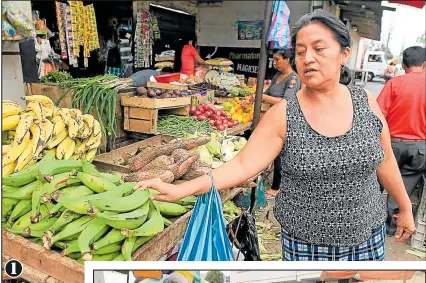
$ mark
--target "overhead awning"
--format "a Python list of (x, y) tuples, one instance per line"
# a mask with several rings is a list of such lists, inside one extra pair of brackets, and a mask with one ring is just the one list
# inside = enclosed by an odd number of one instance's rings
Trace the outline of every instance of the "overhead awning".
[(386, 270), (388, 271), (323, 271), (321, 275), (321, 281), (325, 281), (339, 279), (347, 279), (352, 278), (363, 281), (368, 280), (407, 280), (411, 279), (414, 275), (416, 271), (392, 271)]
[(391, 7), (383, 6), (381, 5), (381, 1), (358, 1), (344, 0), (334, 1), (338, 5), (340, 9), (340, 16), (342, 20), (349, 21), (353, 27), (356, 27), (358, 34), (363, 37), (375, 40), (380, 40), (381, 30), (381, 25), (383, 10), (395, 11), (396, 9)]
[(422, 9), (425, 5), (426, 0), (388, 0), (389, 3), (392, 3), (406, 5)]

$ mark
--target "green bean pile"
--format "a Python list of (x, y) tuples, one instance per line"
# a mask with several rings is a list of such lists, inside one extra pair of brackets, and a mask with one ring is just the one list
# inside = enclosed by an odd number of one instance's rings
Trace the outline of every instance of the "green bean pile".
[(112, 135), (116, 136), (115, 129), (116, 120), (115, 119), (116, 104), (118, 91), (131, 85), (131, 79), (121, 80), (117, 77), (113, 75), (106, 75), (89, 78), (83, 78), (66, 81), (59, 83), (59, 88), (66, 89), (64, 93), (59, 98), (56, 103), (57, 107), (60, 104), (63, 98), (72, 92), (72, 107), (82, 110), (83, 114), (89, 113), (94, 107), (103, 132), (103, 133), (110, 136)]
[(157, 131), (161, 134), (173, 136), (178, 137), (183, 137), (187, 135), (192, 135), (196, 133), (203, 135), (210, 135), (213, 129), (207, 120), (201, 121), (196, 120), (194, 117), (185, 117), (172, 115), (168, 115), (159, 119), (157, 127)]

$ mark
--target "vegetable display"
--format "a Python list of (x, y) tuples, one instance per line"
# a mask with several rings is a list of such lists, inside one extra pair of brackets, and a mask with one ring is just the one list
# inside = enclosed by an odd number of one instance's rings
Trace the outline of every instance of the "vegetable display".
[(64, 97), (72, 93), (72, 107), (79, 109), (82, 109), (83, 114), (89, 113), (94, 109), (101, 125), (102, 132), (106, 135), (115, 135), (115, 126), (116, 124), (115, 115), (117, 100), (117, 95), (119, 90), (127, 88), (132, 85), (132, 79), (120, 79), (113, 75), (107, 75), (91, 78), (83, 78), (59, 82), (58, 88), (66, 89), (64, 93), (57, 100), (56, 105), (59, 105)]
[(232, 102), (225, 102), (222, 104), (223, 108), (227, 111), (228, 115), (230, 115), (232, 119), (237, 120), (241, 123), (247, 123), (253, 120), (254, 110), (254, 96), (250, 95), (240, 99), (242, 98), (235, 97)]
[(26, 171), (13, 174), (3, 179), (2, 222), (8, 231), (21, 236), (26, 237), (50, 250), (58, 250), (63, 255), (82, 263), (86, 260), (132, 260), (132, 255), (137, 249), (163, 230), (172, 223), (172, 219), (186, 213), (195, 203), (196, 197), (186, 197), (174, 203), (169, 203), (149, 200), (151, 196), (157, 192), (150, 190), (134, 190), (135, 183), (123, 183), (119, 176), (99, 172), (90, 162), (70, 160), (54, 160), (52, 155), (48, 154), (38, 163), (28, 167)]
[(214, 129), (207, 120), (198, 120), (193, 117), (187, 117), (171, 115), (160, 117), (157, 127), (157, 131), (161, 134), (179, 137), (185, 136), (189, 134), (199, 133), (204, 134), (210, 134)]
[(55, 107), (52, 101), (48, 97), (40, 95), (24, 96), (23, 99), (27, 100), (27, 106), (25, 111), (21, 106), (14, 102), (6, 100), (2, 100), (3, 114), (2, 132), (8, 136), (12, 135), (14, 137), (3, 141), (2, 150), (2, 161), (3, 177), (7, 176), (15, 172), (19, 172), (23, 170), (28, 166), (36, 163), (42, 155), (48, 152), (52, 153), (59, 159), (82, 159), (93, 160), (100, 144), (102, 136), (100, 124), (92, 115), (88, 114), (82, 115), (81, 111), (77, 109), (59, 108)]
[(68, 72), (62, 71), (51, 71), (53, 72), (49, 72), (46, 76), (41, 77), (41, 79), (40, 79), (42, 83), (57, 83), (65, 81), (72, 80), (73, 78)]
[(190, 108), (190, 114), (196, 117), (198, 121), (208, 121), (211, 126), (212, 127), (220, 131), (222, 131), (228, 128), (231, 128), (238, 125), (239, 121), (234, 119), (224, 111), (218, 109), (212, 104), (204, 103), (198, 106)]

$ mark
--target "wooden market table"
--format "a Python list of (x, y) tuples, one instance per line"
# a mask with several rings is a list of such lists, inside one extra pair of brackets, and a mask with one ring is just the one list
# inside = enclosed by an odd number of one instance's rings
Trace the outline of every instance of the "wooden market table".
[(226, 129), (228, 130), (226, 131), (228, 135), (241, 135), (245, 132), (251, 129), (252, 123), (253, 122), (248, 122), (250, 123), (245, 123), (237, 125), (237, 126), (230, 129)]
[[(24, 271), (22, 278), (34, 283), (46, 283), (44, 282), (55, 283), (61, 282), (68, 283), (79, 283), (84, 282), (84, 265), (67, 257), (61, 255), (55, 251), (48, 251), (43, 247), (25, 238), (6, 231), (2, 229), (3, 257), (16, 259), (24, 264)], [(192, 214), (192, 210), (179, 218), (164, 230), (138, 249), (132, 256), (134, 261), (155, 261), (159, 260), (171, 250), (178, 242), (183, 237)], [(239, 193), (245, 190), (245, 188), (238, 187), (227, 190), (221, 192), (222, 203), (232, 199)]]

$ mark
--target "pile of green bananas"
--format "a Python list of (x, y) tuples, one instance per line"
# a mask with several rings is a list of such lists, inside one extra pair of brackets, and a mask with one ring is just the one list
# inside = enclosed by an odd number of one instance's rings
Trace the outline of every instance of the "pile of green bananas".
[(163, 230), (172, 223), (170, 219), (183, 215), (192, 208), (196, 200), (196, 197), (187, 197), (174, 203), (167, 203), (149, 199), (156, 192), (152, 190), (134, 190), (135, 183), (123, 183), (120, 176), (107, 173), (100, 173), (91, 162), (76, 160), (56, 160), (53, 155), (48, 153), (41, 161), (19, 172), (3, 178), (2, 222), (8, 231), (28, 238), (48, 249), (61, 250), (61, 254), (80, 262), (87, 260), (98, 260), (102, 261), (115, 260), (132, 260), (132, 254), (141, 246)]

